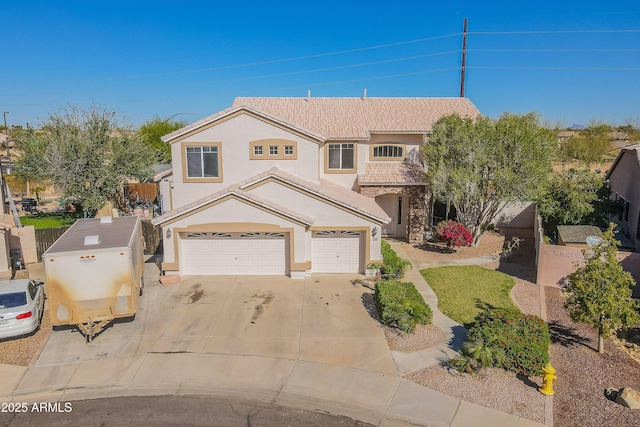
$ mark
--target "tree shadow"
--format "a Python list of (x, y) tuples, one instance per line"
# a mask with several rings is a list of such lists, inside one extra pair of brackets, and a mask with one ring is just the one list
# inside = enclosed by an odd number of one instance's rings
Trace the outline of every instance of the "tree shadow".
[(452, 334), (450, 339), (447, 344), (449, 348), (455, 351), (459, 351), (467, 340), (468, 330), (465, 326), (458, 325), (451, 328)]
[(597, 350), (597, 348), (593, 348), (590, 344), (590, 340), (576, 333), (576, 329), (562, 324), (552, 320), (549, 324), (549, 330), (551, 337), (551, 344), (559, 344), (564, 347), (572, 347), (580, 345), (593, 350)]

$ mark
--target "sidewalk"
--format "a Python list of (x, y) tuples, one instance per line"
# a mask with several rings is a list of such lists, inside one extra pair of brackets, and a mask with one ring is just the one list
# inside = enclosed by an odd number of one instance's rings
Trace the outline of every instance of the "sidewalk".
[(234, 396), (271, 402), (285, 406), (309, 410), (318, 410), (350, 416), (359, 420), (381, 426), (422, 425), (460, 427), (466, 426), (517, 427), (542, 426), (531, 421), (463, 401), (426, 388), (398, 377), (357, 369), (305, 361), (257, 356), (182, 353), (174, 354), (149, 354), (61, 365), (47, 365), (28, 368), (0, 365), (0, 400), (17, 402), (68, 401), (122, 396), (175, 395)]
[(467, 331), (464, 327), (446, 316), (439, 310), (437, 296), (429, 286), (420, 273), (421, 269), (434, 266), (451, 265), (470, 265), (494, 261), (493, 257), (488, 257), (460, 260), (454, 260), (450, 262), (438, 262), (418, 261), (410, 259), (399, 242), (395, 241), (389, 241), (394, 251), (401, 257), (410, 260), (413, 266), (405, 272), (405, 279), (414, 283), (416, 287), (432, 310), (433, 314), (433, 324), (446, 334), (446, 340), (437, 346), (412, 352), (404, 352), (392, 351), (392, 355), (400, 376), (436, 365), (458, 356), (457, 350), (465, 343)]

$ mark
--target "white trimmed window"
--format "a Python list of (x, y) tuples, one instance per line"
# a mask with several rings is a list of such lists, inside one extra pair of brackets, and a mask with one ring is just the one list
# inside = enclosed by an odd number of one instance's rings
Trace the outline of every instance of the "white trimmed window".
[(219, 178), (219, 154), (217, 146), (186, 146), (187, 168), (187, 178)]
[(278, 149), (279, 147), (275, 145), (271, 145), (273, 146), (269, 146), (269, 154), (272, 155), (278, 155)]
[(284, 148), (284, 154), (287, 155), (293, 155), (294, 153), (294, 146), (292, 145), (285, 145)]
[(354, 169), (355, 148), (353, 143), (345, 143), (341, 144), (328, 144), (328, 169)]
[(377, 146), (373, 147), (373, 158), (398, 158), (400, 159), (404, 157), (404, 152), (403, 147), (399, 146), (389, 145), (383, 145), (381, 146)]
[(254, 155), (262, 155), (263, 153), (263, 146), (259, 145), (255, 145), (257, 146), (254, 146)]

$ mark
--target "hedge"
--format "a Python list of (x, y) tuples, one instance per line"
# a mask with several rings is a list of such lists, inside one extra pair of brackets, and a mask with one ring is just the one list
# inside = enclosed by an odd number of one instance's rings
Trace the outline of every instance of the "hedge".
[(542, 319), (536, 316), (526, 315), (516, 310), (499, 308), (488, 308), (477, 315), (472, 326), (469, 331), (468, 342), (476, 342), (495, 343), (504, 353), (504, 357), (495, 366), (521, 374), (531, 376), (540, 375), (542, 369), (549, 361), (550, 336), (548, 326)]
[(411, 266), (409, 261), (398, 256), (387, 241), (383, 240), (381, 242), (381, 251), (383, 259), (383, 262), (381, 266), (381, 275), (391, 276), (397, 278), (402, 278), (407, 268)]
[(423, 298), (412, 282), (404, 282), (396, 280), (389, 280), (376, 283), (374, 296), (375, 302), (383, 324), (396, 327), (406, 332), (412, 332), (415, 328), (416, 324), (428, 324), (432, 322), (432, 312), (429, 306), (425, 303)]

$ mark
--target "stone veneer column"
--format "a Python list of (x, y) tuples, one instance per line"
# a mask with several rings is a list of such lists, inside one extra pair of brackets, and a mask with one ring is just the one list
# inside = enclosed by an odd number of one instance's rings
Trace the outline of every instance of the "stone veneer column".
[(427, 200), (425, 194), (426, 190), (426, 186), (364, 186), (360, 188), (360, 193), (368, 197), (375, 199), (375, 197), (386, 194), (401, 194), (409, 197), (408, 228), (408, 233), (407, 238), (409, 243), (423, 243), (425, 234), (426, 214), (427, 213), (426, 204)]

